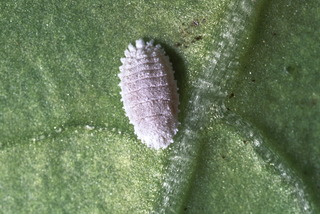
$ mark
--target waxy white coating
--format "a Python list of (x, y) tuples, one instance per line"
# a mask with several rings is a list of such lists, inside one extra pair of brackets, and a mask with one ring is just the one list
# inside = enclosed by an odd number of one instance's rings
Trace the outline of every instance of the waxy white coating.
[(179, 97), (177, 91), (178, 90), (176, 82), (174, 79), (174, 72), (168, 57), (160, 45), (153, 45), (153, 41), (145, 43), (142, 39), (136, 40), (136, 48), (130, 43), (125, 53), (126, 58), (121, 58), (122, 66), (120, 66), (120, 72), (119, 77), (121, 81), (119, 85), (121, 88), (121, 94), (125, 112), (134, 128), (135, 133), (140, 140), (150, 148), (159, 149), (163, 149), (173, 142), (173, 136), (177, 133), (178, 119), (178, 113)]

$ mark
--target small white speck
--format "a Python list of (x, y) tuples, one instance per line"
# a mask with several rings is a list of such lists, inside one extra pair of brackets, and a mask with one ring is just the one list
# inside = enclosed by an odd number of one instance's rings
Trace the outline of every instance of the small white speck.
[(87, 125), (86, 124), (85, 129), (90, 130), (94, 130), (95, 127), (93, 126)]

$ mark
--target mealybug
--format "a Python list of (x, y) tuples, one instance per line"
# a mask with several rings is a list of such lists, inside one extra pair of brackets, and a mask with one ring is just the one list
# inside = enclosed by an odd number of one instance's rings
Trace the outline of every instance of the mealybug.
[(122, 66), (120, 66), (120, 72), (119, 77), (121, 81), (119, 85), (121, 88), (121, 94), (125, 112), (134, 128), (136, 136), (150, 148), (159, 149), (163, 149), (173, 142), (173, 136), (177, 133), (178, 119), (178, 111), (179, 99), (177, 91), (177, 85), (174, 79), (174, 72), (168, 57), (160, 45), (153, 45), (153, 41), (145, 43), (142, 39), (136, 40), (136, 48), (130, 43), (125, 53), (125, 58), (121, 58)]

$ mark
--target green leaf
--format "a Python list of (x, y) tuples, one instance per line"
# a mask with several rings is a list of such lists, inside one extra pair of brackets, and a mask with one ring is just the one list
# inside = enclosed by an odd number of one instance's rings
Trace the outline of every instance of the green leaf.
[[(319, 7), (317, 0), (303, 1), (248, 0), (234, 1), (107, 1), (54, 1), (45, 2), (29, 1), (0, 2), (0, 210), (4, 213), (315, 213), (319, 212), (320, 188), (320, 114)], [(164, 47), (173, 64), (180, 94), (180, 127), (174, 143), (165, 150), (151, 150), (138, 141), (124, 113), (120, 99), (117, 74), (123, 52), (129, 43), (141, 38), (154, 39)]]

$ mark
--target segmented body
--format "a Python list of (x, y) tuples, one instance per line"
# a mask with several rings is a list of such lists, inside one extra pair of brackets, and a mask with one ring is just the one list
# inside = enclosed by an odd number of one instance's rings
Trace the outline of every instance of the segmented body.
[(125, 52), (125, 58), (120, 59), (123, 64), (120, 68), (120, 75), (119, 73), (122, 100), (126, 114), (133, 125), (136, 134), (139, 139), (149, 147), (156, 149), (161, 149), (166, 148), (169, 144), (173, 142), (173, 136), (177, 133), (178, 119), (178, 110), (179, 100), (177, 90), (177, 85), (174, 79), (174, 72), (168, 57), (160, 45), (154, 46), (152, 41), (146, 43), (141, 39), (136, 41), (136, 47), (130, 44)]

